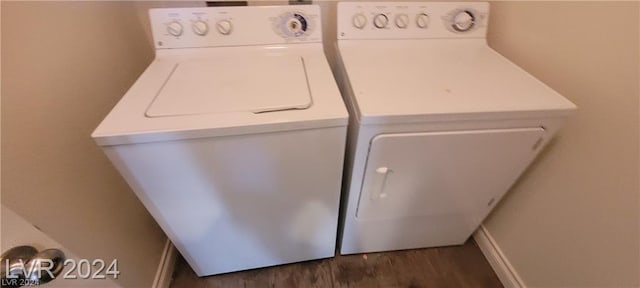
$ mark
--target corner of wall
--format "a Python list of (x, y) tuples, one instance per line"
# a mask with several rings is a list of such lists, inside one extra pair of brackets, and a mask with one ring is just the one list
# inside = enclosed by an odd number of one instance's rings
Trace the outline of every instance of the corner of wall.
[(473, 235), (475, 241), (483, 254), (504, 286), (506, 288), (525, 288), (524, 283), (515, 269), (511, 264), (489, 232), (482, 224)]

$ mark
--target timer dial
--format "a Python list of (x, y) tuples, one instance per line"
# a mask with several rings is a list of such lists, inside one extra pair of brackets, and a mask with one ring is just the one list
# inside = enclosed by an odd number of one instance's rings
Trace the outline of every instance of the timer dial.
[(296, 13), (294, 13), (292, 17), (286, 22), (286, 29), (288, 29), (291, 34), (297, 37), (302, 35), (306, 32), (308, 28), (308, 24), (306, 18), (300, 14)]
[(465, 32), (470, 30), (474, 27), (476, 19), (474, 13), (468, 10), (460, 10), (452, 17), (452, 21), (451, 26), (455, 31), (461, 32)]
[(309, 16), (297, 11), (293, 11), (284, 13), (277, 17), (272, 18), (273, 23), (273, 27), (276, 33), (285, 38), (302, 38), (310, 35), (314, 28), (314, 19), (318, 16), (314, 15)]

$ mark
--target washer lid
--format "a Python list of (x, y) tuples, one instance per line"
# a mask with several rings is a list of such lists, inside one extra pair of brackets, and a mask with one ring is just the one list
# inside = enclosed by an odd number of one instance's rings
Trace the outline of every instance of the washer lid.
[[(348, 115), (323, 51), (322, 43), (271, 46), (237, 46), (191, 49), (167, 49), (157, 50), (155, 59), (94, 131), (91, 136), (102, 146), (192, 139), (199, 138), (281, 132), (297, 130), (336, 127), (346, 127)], [(203, 75), (211, 72), (215, 77)], [(243, 111), (229, 111), (240, 108)], [(269, 109), (287, 109), (275, 111)]]
[(266, 55), (244, 55), (240, 57), (219, 57), (203, 59), (189, 59), (175, 64), (174, 68), (145, 113), (147, 117), (160, 117), (186, 115), (237, 112), (245, 111), (256, 113), (294, 109), (306, 109), (312, 104), (303, 57), (289, 55)]

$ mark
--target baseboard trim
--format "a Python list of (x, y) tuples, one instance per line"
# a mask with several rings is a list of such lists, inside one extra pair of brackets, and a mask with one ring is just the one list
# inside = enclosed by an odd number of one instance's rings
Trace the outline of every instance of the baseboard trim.
[(167, 239), (163, 251), (156, 275), (153, 284), (152, 288), (169, 288), (172, 279), (172, 275), (175, 267), (177, 252), (175, 248), (169, 239)]
[(478, 246), (504, 286), (506, 288), (526, 288), (522, 280), (507, 258), (505, 256), (493, 238), (485, 227), (482, 224), (476, 231), (473, 236)]

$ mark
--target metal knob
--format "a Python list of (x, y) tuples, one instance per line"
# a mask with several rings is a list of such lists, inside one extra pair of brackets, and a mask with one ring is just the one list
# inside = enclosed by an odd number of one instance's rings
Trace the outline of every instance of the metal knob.
[(36, 255), (38, 251), (34, 247), (30, 246), (18, 246), (5, 251), (0, 257), (0, 275), (2, 279), (6, 279), (8, 277), (13, 278), (24, 279), (25, 275), (24, 275), (26, 264), (32, 257)]
[(18, 246), (8, 250), (0, 256), (0, 270), (3, 287), (19, 287), (24, 284), (29, 283), (29, 284), (38, 285), (50, 282), (54, 279), (62, 272), (66, 258), (63, 252), (58, 249), (48, 249), (38, 252), (33, 246)]
[(64, 253), (58, 249), (47, 249), (38, 253), (33, 257), (29, 261), (26, 266), (31, 272), (29, 279), (31, 283), (44, 284), (53, 280), (63, 271), (65, 258)]

